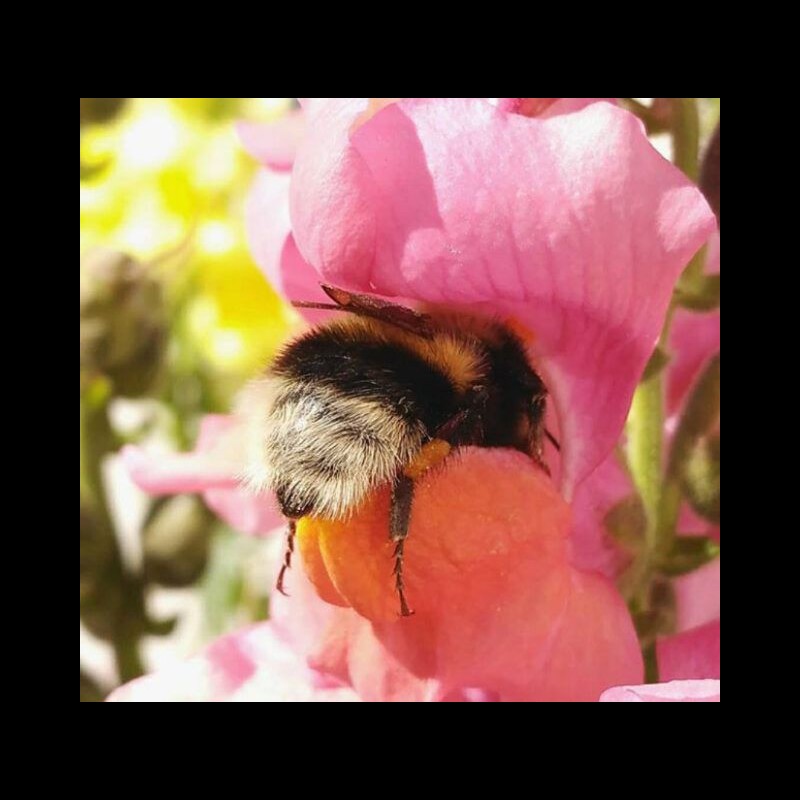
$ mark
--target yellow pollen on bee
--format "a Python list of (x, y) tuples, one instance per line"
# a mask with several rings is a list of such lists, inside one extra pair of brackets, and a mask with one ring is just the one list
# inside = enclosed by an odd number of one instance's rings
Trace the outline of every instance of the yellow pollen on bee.
[(404, 474), (413, 480), (417, 479), (430, 469), (443, 461), (450, 453), (451, 447), (446, 441), (438, 439), (434, 439), (422, 447), (422, 448), (404, 468)]

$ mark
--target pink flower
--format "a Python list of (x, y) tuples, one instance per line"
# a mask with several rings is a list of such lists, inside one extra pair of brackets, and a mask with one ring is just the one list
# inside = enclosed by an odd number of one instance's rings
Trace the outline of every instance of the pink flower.
[[(273, 624), (317, 672), (348, 685), (366, 700), (441, 700), (474, 698), (595, 700), (607, 686), (641, 681), (641, 657), (630, 617), (610, 580), (589, 568), (610, 570), (597, 519), (620, 495), (622, 483), (607, 460), (618, 437), (637, 381), (658, 335), (675, 279), (688, 259), (715, 227), (714, 218), (698, 191), (652, 149), (636, 119), (607, 103), (547, 103), (546, 108), (472, 100), (437, 99), (371, 103), (364, 100), (308, 101), (305, 131), (290, 173), (261, 173), (246, 211), (253, 252), (276, 287), (293, 299), (320, 299), (319, 280), (357, 291), (468, 308), (513, 319), (528, 331), (531, 357), (551, 391), (557, 418), (551, 421), (563, 444), (559, 489), (529, 459), (512, 451), (468, 449), (420, 481), (406, 554), (406, 582), (417, 616), (398, 620), (391, 579), (390, 544), (386, 541), (387, 495), (379, 491), (348, 524), (305, 519), (298, 528), (298, 545), (310, 582), (295, 568), (287, 585), (292, 599), (273, 598)], [(275, 163), (271, 143), (249, 130), (249, 148)], [(539, 119), (513, 112), (544, 110)]]
[(365, 99), (308, 102), (307, 127), (288, 182), (285, 173), (274, 179), (289, 187), (290, 223), (265, 247), (265, 227), (280, 216), (279, 190), (264, 175), (256, 187), (247, 215), (254, 254), (278, 287), (308, 288), (308, 300), (319, 296), (313, 285), (320, 280), (354, 290), (430, 302), (465, 305), (480, 311), (513, 316), (533, 332), (532, 352), (552, 393), (564, 442), (562, 481), (566, 495), (603, 460), (618, 438), (635, 384), (657, 338), (676, 277), (689, 258), (715, 229), (715, 220), (699, 191), (653, 149), (635, 117), (607, 103), (591, 103), (581, 110), (537, 119), (507, 112), (479, 99), (400, 100), (373, 112)]
[[(298, 528), (298, 545), (307, 574), (322, 600), (345, 607), (309, 652), (310, 663), (352, 685), (364, 700), (444, 699), (473, 686), (489, 691), (502, 700), (592, 700), (623, 675), (641, 676), (639, 645), (624, 604), (607, 578), (575, 568), (571, 562), (571, 512), (548, 478), (525, 455), (505, 450), (466, 449), (445, 469), (419, 482), (406, 552), (406, 586), (417, 615), (398, 621), (396, 593), (388, 577), (392, 546), (387, 539), (388, 491), (380, 492), (347, 523), (302, 520)], [(296, 592), (293, 574), (290, 593)]]
[(234, 437), (235, 423), (229, 416), (210, 415), (203, 418), (195, 451), (187, 454), (174, 453), (157, 455), (145, 452), (134, 446), (126, 446), (120, 453), (132, 479), (143, 490), (153, 495), (200, 492), (208, 506), (236, 530), (255, 535), (267, 534), (281, 524), (282, 518), (272, 497), (254, 495), (241, 486), (238, 475), (241, 465), (237, 444)]
[(604, 692), (600, 698), (600, 702), (720, 702), (720, 682), (716, 680), (699, 680), (695, 681), (675, 681), (667, 683), (615, 687)]
[[(415, 505), (415, 521), (407, 549), (407, 581), (418, 615), (398, 622), (390, 574), (390, 547), (384, 531), (388, 500), (384, 491), (344, 530), (299, 530), (298, 547), (306, 570), (295, 568), (287, 579), (291, 597), (272, 595), (272, 624), (290, 646), (316, 668), (315, 676), (354, 687), (363, 700), (447, 700), (484, 698), (521, 699), (593, 699), (608, 685), (641, 677), (641, 656), (626, 608), (607, 579), (572, 566), (592, 559), (600, 529), (591, 508), (570, 520), (570, 511), (549, 480), (523, 455), (509, 451), (469, 449), (453, 460), (447, 470), (422, 482)], [(137, 469), (133, 477), (144, 488), (200, 490), (197, 467), (207, 450), (207, 438), (198, 454), (161, 460), (142, 451), (127, 450), (125, 459)], [(116, 699), (138, 699), (152, 691), (162, 696), (184, 685), (179, 673), (174, 677), (141, 680), (136, 694), (121, 693)], [(197, 686), (188, 691), (215, 699), (226, 699), (229, 691), (215, 690), (201, 671)], [(494, 650), (497, 661), (474, 659), (474, 652)], [(227, 478), (217, 469), (208, 479), (224, 486)], [(598, 499), (608, 490), (604, 481), (590, 492)], [(436, 639), (437, 665), (431, 666), (429, 648)], [(396, 646), (404, 650), (401, 659), (390, 654)], [(203, 429), (227, 427), (214, 420)], [(172, 470), (186, 467), (184, 477)], [(438, 631), (453, 631), (442, 639)]]
[(268, 622), (221, 638), (208, 647), (199, 655), (174, 667), (135, 680), (117, 689), (108, 699), (112, 702), (178, 702), (223, 701), (298, 702), (358, 702), (359, 698), (351, 689), (333, 684), (311, 671)]

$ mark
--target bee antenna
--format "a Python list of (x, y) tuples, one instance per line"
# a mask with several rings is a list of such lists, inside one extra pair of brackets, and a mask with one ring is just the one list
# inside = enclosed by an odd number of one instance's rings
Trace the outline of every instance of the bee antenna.
[(556, 450), (560, 452), (561, 448), (560, 449), (560, 444), (558, 441), (549, 430), (545, 429), (545, 434), (549, 440)]

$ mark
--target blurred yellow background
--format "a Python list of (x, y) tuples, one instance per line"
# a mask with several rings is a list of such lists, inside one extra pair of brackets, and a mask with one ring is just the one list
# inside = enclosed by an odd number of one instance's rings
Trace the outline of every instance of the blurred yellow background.
[(245, 375), (265, 360), (285, 334), (292, 315), (267, 284), (248, 253), (243, 228), (243, 202), (257, 166), (240, 146), (232, 123), (238, 118), (270, 122), (292, 106), (289, 98), (175, 98), (85, 99), (81, 99), (81, 163), (80, 238), (81, 256), (95, 246), (117, 249), (142, 260), (162, 260), (173, 302), (183, 302), (182, 317), (186, 332), (200, 353), (218, 370)]
[[(131, 442), (163, 450), (185, 450), (193, 445), (201, 419), (208, 413), (229, 411), (238, 388), (261, 369), (300, 318), (273, 292), (248, 251), (244, 230), (244, 203), (258, 166), (239, 144), (234, 123), (240, 119), (263, 122), (275, 120), (293, 106), (288, 98), (80, 98), (81, 405), (81, 700), (98, 700), (122, 680), (181, 659), (218, 634), (266, 616), (270, 584), (268, 548), (279, 543), (237, 535), (207, 511), (199, 497), (148, 498), (132, 484), (118, 457), (120, 446)], [(136, 264), (129, 274), (118, 269)]]

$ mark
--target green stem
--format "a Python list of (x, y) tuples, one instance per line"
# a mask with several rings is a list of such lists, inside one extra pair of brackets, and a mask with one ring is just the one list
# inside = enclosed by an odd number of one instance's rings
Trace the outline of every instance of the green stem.
[(663, 390), (660, 372), (639, 384), (635, 392), (628, 420), (628, 459), (634, 481), (642, 500), (646, 514), (645, 549), (648, 555), (654, 552), (656, 545), (656, 538), (661, 491), (662, 467)]
[[(699, 113), (696, 98), (673, 98), (672, 132), (673, 150), (673, 161), (692, 181), (697, 182), (699, 177), (699, 160), (700, 132)], [(706, 255), (706, 248), (704, 247), (690, 260), (680, 280), (684, 288), (690, 289), (697, 286), (702, 278)]]
[(121, 683), (125, 683), (144, 674), (144, 670), (139, 651), (139, 641), (141, 633), (141, 621), (143, 614), (143, 596), (141, 584), (123, 573), (120, 577), (124, 599), (121, 608), (121, 612), (112, 641), (113, 650), (119, 679)]
[[(652, 552), (656, 549), (662, 490), (662, 439), (664, 423), (662, 371), (658, 371), (639, 385), (634, 396), (628, 423), (628, 456), (635, 482), (643, 500), (648, 522), (646, 539), (647, 549)], [(673, 149), (675, 163), (693, 180), (697, 179), (699, 150), (699, 115), (695, 98), (674, 98), (673, 103)], [(660, 342), (662, 347), (666, 345), (673, 309), (670, 304), (665, 320)], [(694, 268), (691, 262), (687, 270)]]
[(659, 680), (659, 672), (658, 667), (656, 645), (654, 641), (646, 646), (643, 651), (645, 671), (645, 683), (657, 683)]
[[(659, 556), (666, 551), (674, 537), (680, 500), (679, 482), (665, 479), (663, 459), (664, 409), (664, 382), (662, 369), (656, 369), (636, 388), (627, 424), (627, 452), (631, 473), (645, 510), (646, 522), (643, 547), (629, 573), (629, 594), (632, 605), (639, 613), (649, 613)], [(672, 127), (674, 162), (691, 180), (698, 178), (699, 147), (699, 115), (695, 98), (675, 98), (673, 102)], [(685, 269), (684, 277), (691, 282), (702, 276), (704, 252), (700, 251)], [(662, 350), (666, 348), (674, 307), (671, 303), (666, 315), (659, 345)]]
[(108, 420), (108, 405), (109, 395), (106, 386), (96, 380), (81, 397), (80, 408), (80, 465), (81, 469), (80, 482), (82, 499), (90, 504), (98, 524), (111, 545), (111, 554), (104, 566), (110, 580), (116, 584), (123, 596), (114, 623), (114, 630), (111, 640), (120, 681), (125, 682), (143, 674), (144, 670), (139, 653), (139, 642), (143, 612), (143, 588), (139, 580), (125, 571), (102, 479), (102, 459), (114, 450), (116, 440)]
[(699, 149), (700, 133), (699, 116), (696, 98), (673, 98), (673, 105), (672, 135), (673, 143), (673, 162), (693, 181), (697, 181), (699, 174)]
[[(674, 162), (691, 180), (697, 181), (699, 174), (699, 153), (700, 135), (699, 114), (696, 98), (673, 98), (673, 126), (672, 131)], [(657, 548), (662, 554), (668, 550), (675, 538), (681, 498), (678, 470), (683, 458), (682, 453), (685, 448), (681, 431), (685, 424), (685, 413), (673, 442), (659, 501), (658, 526), (656, 534)], [(681, 289), (691, 291), (696, 290), (703, 278), (706, 250), (705, 246), (694, 255), (680, 278)], [(674, 301), (670, 306), (662, 333), (661, 342), (666, 343), (674, 309)]]
[(682, 497), (680, 486), (681, 477), (695, 441), (710, 427), (719, 407), (720, 358), (718, 354), (708, 363), (696, 382), (693, 391), (686, 404), (674, 435), (667, 464), (660, 509), (658, 538), (661, 552), (666, 552), (671, 545), (676, 534), (678, 516)]

